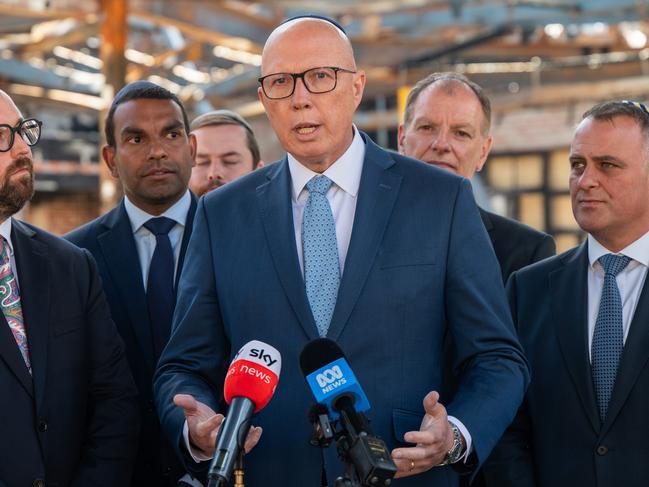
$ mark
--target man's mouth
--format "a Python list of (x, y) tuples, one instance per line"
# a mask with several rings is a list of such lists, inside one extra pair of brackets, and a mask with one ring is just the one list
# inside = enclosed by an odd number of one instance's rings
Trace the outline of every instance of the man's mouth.
[(156, 168), (145, 172), (144, 176), (163, 176), (169, 174), (173, 174), (175, 171), (169, 169), (163, 168)]
[(436, 166), (440, 166), (450, 168), (455, 170), (456, 166), (450, 162), (437, 160), (429, 160), (428, 163)]
[(319, 126), (315, 124), (299, 124), (301, 125), (297, 125), (294, 129), (299, 135), (307, 135), (311, 134), (316, 131), (316, 130)]

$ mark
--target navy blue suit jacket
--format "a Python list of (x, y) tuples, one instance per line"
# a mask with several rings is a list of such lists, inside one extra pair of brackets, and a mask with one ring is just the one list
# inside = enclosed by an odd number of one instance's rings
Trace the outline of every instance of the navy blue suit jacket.
[(24, 320), (32, 365), (31, 377), (3, 315), (0, 311), (0, 479), (0, 485), (9, 487), (18, 486), (45, 485), (55, 487), (124, 486), (130, 478), (135, 456), (135, 448), (139, 427), (135, 387), (124, 354), (124, 347), (112, 321), (94, 261), (88, 252), (77, 248), (62, 239), (31, 226), (14, 220), (12, 224), (12, 237)]
[(587, 282), (588, 252), (585, 244), (515, 273), (507, 284), (514, 320), (518, 328), (520, 338), (528, 357), (533, 377), (523, 405), (515, 421), (505, 434), (485, 468), (488, 485), (503, 487), (572, 487), (576, 485), (604, 487), (646, 487), (649, 474), (647, 439), (649, 431), (649, 282), (645, 282), (626, 341), (606, 420), (602, 425), (597, 410), (588, 350), (587, 301)]
[(487, 231), (499, 263), (504, 284), (513, 272), (538, 261), (556, 254), (556, 248), (554, 240), (550, 235), (536, 230), (515, 220), (498, 215), (479, 208), (481, 218)]
[[(185, 473), (182, 466), (168, 440), (162, 435), (153, 400), (152, 381), (156, 365), (145, 291), (142, 279), (142, 273), (131, 224), (122, 201), (119, 205), (100, 217), (65, 235), (66, 239), (78, 246), (89, 250), (96, 260), (113, 319), (126, 345), (126, 354), (138, 388), (142, 429), (139, 441), (137, 460), (132, 485), (175, 485), (176, 480)], [(192, 202), (187, 216), (176, 276), (178, 282), (191, 232), (196, 206), (196, 197), (192, 194)]]
[[(369, 414), (375, 432), (392, 448), (402, 445), (404, 432), (419, 429), (423, 414), (422, 398), (432, 389), (441, 389), (444, 358), (443, 346), (445, 334), (452, 333), (458, 346), (453, 365), (463, 378), (454, 398), (440, 392), (450, 414), (460, 418), (472, 435), (478, 463), (485, 458), (518, 409), (527, 381), (527, 366), (513, 329), (496, 260), (467, 181), (423, 163), (384, 151), (365, 136), (366, 152), (351, 239), (328, 337), (340, 343), (373, 407)], [(254, 421), (265, 429), (260, 442), (246, 459), (246, 479), (255, 485), (265, 485), (269, 478), (288, 487), (319, 486), (323, 462), (322, 451), (308, 445), (311, 428), (306, 413), (313, 399), (299, 368), (298, 356), (305, 345), (318, 336), (306, 295), (295, 244), (290, 175), (286, 159), (222, 187), (201, 199), (178, 293), (172, 337), (161, 358), (155, 381), (156, 400), (164, 428), (182, 445), (183, 413), (172, 405), (173, 394), (185, 392), (219, 410), (225, 369), (240, 346), (255, 338), (273, 345), (282, 353), (283, 367), (276, 395)], [(456, 485), (458, 473), (446, 466), (409, 479), (396, 481), (399, 486)], [(333, 447), (324, 454), (324, 465), (330, 482), (343, 472)]]

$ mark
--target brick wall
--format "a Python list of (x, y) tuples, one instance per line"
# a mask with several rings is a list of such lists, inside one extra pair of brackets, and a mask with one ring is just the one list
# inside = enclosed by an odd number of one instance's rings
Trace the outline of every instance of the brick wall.
[(99, 193), (46, 193), (36, 193), (33, 199), (17, 217), (57, 235), (61, 235), (99, 216)]

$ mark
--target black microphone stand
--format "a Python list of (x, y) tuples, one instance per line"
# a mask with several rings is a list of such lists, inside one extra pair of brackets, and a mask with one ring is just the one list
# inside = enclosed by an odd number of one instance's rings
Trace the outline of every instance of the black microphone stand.
[(366, 417), (356, 412), (351, 399), (343, 396), (337, 403), (340, 414), (340, 419), (332, 424), (329, 420), (326, 407), (316, 404), (311, 410), (309, 416), (314, 426), (314, 430), (310, 442), (314, 446), (326, 448), (335, 440), (338, 455), (345, 465), (344, 475), (335, 480), (334, 487), (386, 487), (390, 485), (397, 469), (384, 442), (380, 438), (373, 436)]

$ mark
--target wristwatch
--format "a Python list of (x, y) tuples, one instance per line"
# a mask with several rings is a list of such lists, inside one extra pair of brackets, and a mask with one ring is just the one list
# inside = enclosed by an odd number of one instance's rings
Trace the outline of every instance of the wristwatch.
[(448, 451), (442, 463), (438, 464), (441, 466), (457, 463), (461, 458), (464, 452), (464, 443), (462, 435), (459, 429), (456, 425), (449, 421), (448, 423), (453, 433), (453, 443), (451, 447)]

